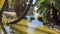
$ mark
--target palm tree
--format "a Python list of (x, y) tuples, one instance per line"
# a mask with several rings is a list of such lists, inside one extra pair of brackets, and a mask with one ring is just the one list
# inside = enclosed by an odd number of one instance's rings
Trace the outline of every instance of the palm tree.
[(48, 21), (53, 21), (53, 23), (58, 23), (56, 21), (60, 19), (57, 17), (57, 15), (58, 17), (57, 12), (59, 12), (59, 6), (58, 8), (57, 5), (58, 3), (58, 7), (59, 5), (58, 0), (37, 0), (36, 5), (38, 7), (38, 11), (37, 9), (38, 13), (43, 14), (43, 18), (47, 20)]

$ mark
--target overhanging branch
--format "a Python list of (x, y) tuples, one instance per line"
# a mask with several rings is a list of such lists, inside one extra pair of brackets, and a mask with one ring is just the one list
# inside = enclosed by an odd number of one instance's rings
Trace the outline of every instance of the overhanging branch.
[(29, 4), (26, 8), (22, 15), (18, 17), (19, 18), (13, 21), (14, 22), (6, 23), (9, 24), (15, 24), (22, 20), (28, 12), (29, 9), (32, 4), (33, 0), (30, 0), (30, 3)]

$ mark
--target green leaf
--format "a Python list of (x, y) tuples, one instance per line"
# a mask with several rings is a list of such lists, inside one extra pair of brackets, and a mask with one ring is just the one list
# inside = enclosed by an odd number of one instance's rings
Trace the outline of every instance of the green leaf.
[(36, 0), (38, 1), (37, 4), (38, 5), (44, 2), (46, 0)]

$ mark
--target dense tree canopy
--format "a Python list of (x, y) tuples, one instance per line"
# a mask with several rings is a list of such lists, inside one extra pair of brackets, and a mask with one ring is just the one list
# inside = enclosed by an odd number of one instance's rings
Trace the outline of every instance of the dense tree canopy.
[[(58, 6), (60, 6), (59, 2), (60, 2), (59, 0), (37, 0), (36, 3), (36, 5), (38, 8), (37, 12), (43, 15), (43, 18), (47, 20), (48, 21), (53, 20), (57, 20), (58, 19), (59, 21), (59, 17), (57, 17), (60, 11), (59, 9), (60, 7)], [(52, 15), (52, 13), (53, 13), (53, 14)], [(57, 15), (57, 13), (58, 13), (58, 14)]]

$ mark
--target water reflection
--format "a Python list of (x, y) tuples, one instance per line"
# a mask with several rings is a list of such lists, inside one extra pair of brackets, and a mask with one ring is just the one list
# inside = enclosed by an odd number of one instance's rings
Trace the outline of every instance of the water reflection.
[[(43, 27), (43, 22), (42, 22), (37, 19), (37, 15), (39, 14), (35, 13), (34, 16), (35, 19), (31, 21), (31, 23), (26, 24), (28, 25), (28, 29), (27, 30), (28, 34), (34, 34), (34, 32), (35, 28), (39, 26), (42, 27)], [(27, 21), (29, 18), (31, 17), (27, 17)]]
[(5, 28), (7, 32), (7, 34), (10, 34), (11, 30), (12, 31), (9, 26), (5, 26)]
[(27, 30), (28, 34), (34, 34), (34, 32), (35, 28), (39, 26), (42, 27), (43, 27), (43, 23), (36, 19), (34, 21), (33, 19), (31, 23), (28, 23), (28, 29)]

